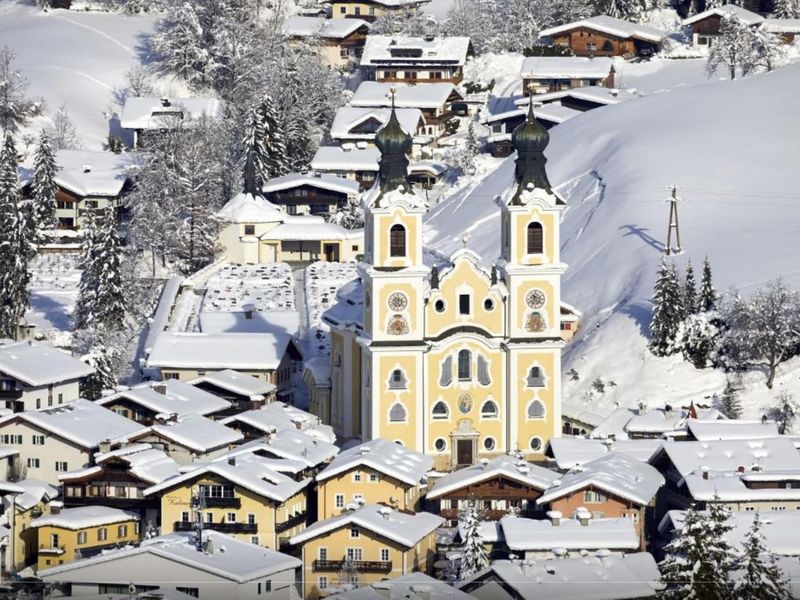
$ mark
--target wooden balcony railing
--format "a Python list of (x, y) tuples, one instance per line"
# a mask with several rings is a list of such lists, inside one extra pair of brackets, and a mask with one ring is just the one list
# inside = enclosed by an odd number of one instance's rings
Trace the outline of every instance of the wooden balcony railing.
[[(390, 573), (392, 569), (392, 561), (350, 561), (350, 566), (361, 573)], [(345, 561), (319, 560), (313, 561), (313, 571), (338, 571), (342, 569)]]

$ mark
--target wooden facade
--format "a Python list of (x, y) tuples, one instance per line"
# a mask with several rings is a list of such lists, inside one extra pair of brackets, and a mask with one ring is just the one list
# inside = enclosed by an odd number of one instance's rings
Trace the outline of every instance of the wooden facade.
[(599, 56), (617, 56), (630, 57), (655, 53), (658, 49), (658, 44), (653, 42), (639, 39), (633, 37), (625, 38), (614, 36), (585, 26), (581, 26), (553, 37), (554, 45), (570, 48), (575, 55), (584, 57)]
[(523, 89), (526, 95), (531, 95), (528, 90), (533, 89), (535, 94), (541, 94), (557, 92), (572, 89), (591, 86), (596, 86), (608, 88), (613, 88), (615, 85), (615, 72), (612, 66), (607, 76), (586, 78), (577, 77), (561, 78), (553, 78), (545, 77), (541, 78), (533, 77), (527, 77), (523, 79)]
[(348, 202), (348, 193), (329, 190), (307, 184), (288, 189), (267, 193), (265, 198), (274, 204), (281, 206), (288, 215), (308, 214), (315, 215), (323, 215), (331, 213), (346, 206)]

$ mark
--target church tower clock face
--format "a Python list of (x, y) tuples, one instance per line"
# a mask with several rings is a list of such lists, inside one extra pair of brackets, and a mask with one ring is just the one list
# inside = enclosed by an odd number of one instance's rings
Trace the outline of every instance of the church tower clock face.
[(405, 294), (399, 292), (395, 292), (390, 295), (387, 302), (389, 309), (395, 312), (401, 312), (407, 308), (408, 304), (408, 299)]
[(539, 309), (543, 307), (546, 301), (546, 296), (541, 290), (535, 289), (528, 292), (526, 296), (526, 304), (529, 308), (534, 309)]

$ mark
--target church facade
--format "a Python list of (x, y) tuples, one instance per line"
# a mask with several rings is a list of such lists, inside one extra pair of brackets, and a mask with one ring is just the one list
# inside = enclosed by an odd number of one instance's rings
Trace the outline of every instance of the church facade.
[(375, 140), (382, 152), (379, 180), (365, 198), (365, 257), (359, 268), (359, 278), (340, 290), (338, 301), (323, 317), (331, 328), (330, 392), (322, 401), (312, 401), (312, 408), (343, 437), (366, 440), (384, 438), (433, 457), (438, 469), (451, 469), (512, 451), (532, 460), (542, 459), (547, 442), (560, 434), (561, 353), (567, 331), (575, 325), (576, 313), (561, 302), (560, 279), (566, 268), (559, 258), (559, 223), (564, 204), (551, 188), (544, 169), (548, 133), (530, 114), (513, 135), (518, 154), (514, 189), (500, 199), (502, 252), (490, 269), (481, 266), (481, 258), (466, 248), (457, 251), (446, 261), (435, 261), (423, 253), (424, 198), (414, 191), (406, 176), (411, 140), (393, 116)]

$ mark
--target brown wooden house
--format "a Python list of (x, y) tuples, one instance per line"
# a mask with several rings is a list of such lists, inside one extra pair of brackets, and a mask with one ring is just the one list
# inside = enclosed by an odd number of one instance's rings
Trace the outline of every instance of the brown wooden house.
[(359, 184), (352, 180), (318, 172), (309, 173), (293, 173), (278, 177), (265, 182), (262, 189), (267, 200), (280, 207), (289, 215), (309, 214), (314, 215), (322, 215), (334, 213), (340, 208), (346, 207), (350, 202), (354, 201), (359, 191)]
[(458, 521), (460, 510), (464, 508), (468, 502), (476, 501), (483, 510), (484, 519), (498, 520), (512, 511), (527, 517), (542, 516), (545, 511), (536, 505), (536, 501), (559, 476), (556, 472), (507, 455), (503, 455), (493, 459), (479, 463), (453, 472), (437, 480), (426, 495), (426, 510), (439, 514), (453, 524)]
[(667, 36), (666, 32), (644, 25), (632, 23), (605, 15), (601, 15), (543, 30), (540, 33), (540, 37), (551, 39), (555, 45), (568, 48), (577, 56), (621, 56), (626, 57), (649, 56), (657, 52), (662, 42)]
[(367, 38), (360, 66), (367, 71), (372, 78), (380, 82), (403, 82), (408, 83), (441, 82), (460, 83), (463, 79), (463, 68), (468, 57), (475, 55), (469, 37), (419, 37), (371, 35)]
[(709, 46), (719, 34), (723, 19), (734, 15), (740, 19), (742, 23), (754, 27), (761, 25), (765, 21), (761, 15), (741, 7), (730, 4), (707, 10), (685, 19), (683, 24), (691, 29), (693, 45), (698, 46)]

